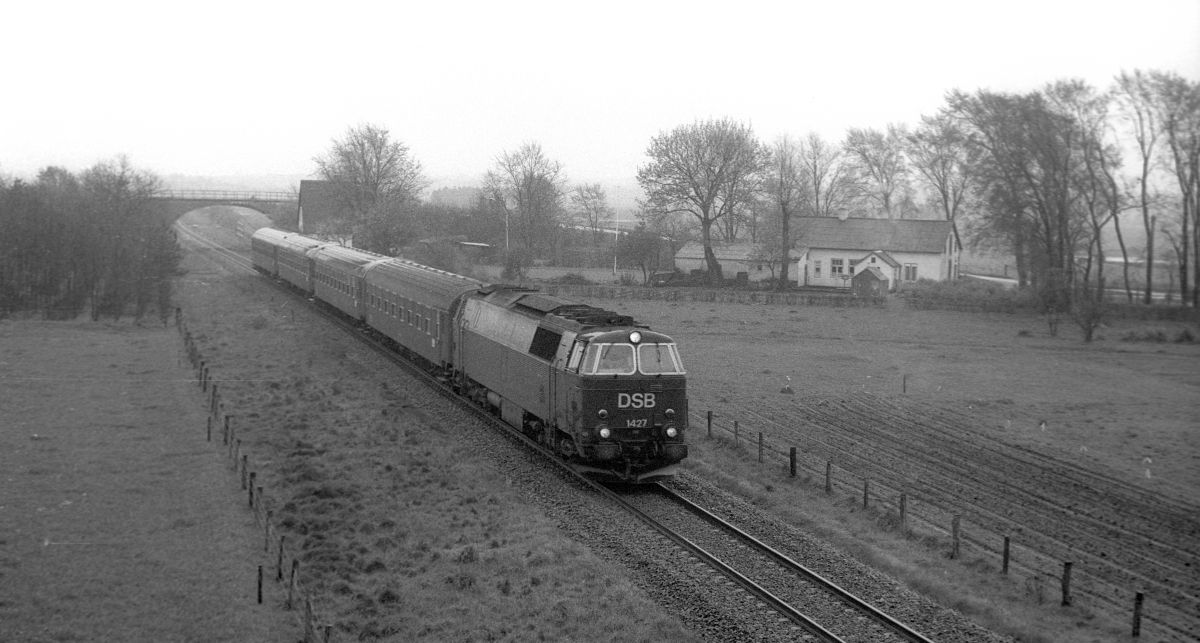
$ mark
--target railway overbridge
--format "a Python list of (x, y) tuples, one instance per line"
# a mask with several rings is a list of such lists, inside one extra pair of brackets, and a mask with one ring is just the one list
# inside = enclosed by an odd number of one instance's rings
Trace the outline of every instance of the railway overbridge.
[(239, 191), (217, 190), (160, 190), (152, 198), (164, 205), (163, 215), (172, 223), (182, 215), (199, 208), (217, 205), (235, 206), (249, 208), (263, 213), (273, 221), (282, 222), (295, 218), (298, 206), (298, 196), (293, 192)]

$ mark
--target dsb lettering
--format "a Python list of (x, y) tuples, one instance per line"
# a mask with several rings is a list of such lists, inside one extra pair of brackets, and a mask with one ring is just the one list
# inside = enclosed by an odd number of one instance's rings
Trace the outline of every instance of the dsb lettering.
[(647, 409), (654, 408), (656, 403), (656, 393), (618, 393), (618, 409)]

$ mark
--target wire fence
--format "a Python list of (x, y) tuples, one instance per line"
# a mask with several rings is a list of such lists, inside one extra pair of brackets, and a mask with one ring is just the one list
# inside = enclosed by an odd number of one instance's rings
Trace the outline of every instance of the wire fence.
[(332, 624), (321, 617), (310, 590), (306, 588), (301, 572), (301, 560), (290, 553), (296, 546), (288, 542), (287, 535), (281, 532), (274, 522), (273, 502), (269, 500), (263, 485), (259, 484), (257, 472), (251, 468), (251, 460), (238, 436), (234, 416), (225, 407), (219, 388), (195, 340), (183, 320), (182, 309), (175, 308), (175, 324), (182, 338), (187, 359), (196, 373), (196, 380), (207, 401), (206, 440), (211, 443), (220, 442), (220, 449), (228, 460), (230, 468), (238, 477), (246, 499), (246, 506), (252, 513), (263, 534), (263, 556), (266, 562), (257, 566), (256, 575), (257, 588), (256, 597), (258, 603), (263, 604), (264, 585), (272, 582), (285, 593), (284, 605), (287, 610), (295, 612), (303, 630), (303, 643), (329, 643), (334, 641)]
[(757, 458), (758, 465), (774, 465), (776, 474), (817, 484), (831, 497), (846, 499), (873, 513), (885, 525), (897, 529), (907, 536), (934, 542), (952, 559), (964, 559), (970, 554), (982, 560), (995, 561), (1002, 575), (1024, 575), (1024, 591), (1039, 605), (1056, 599), (1063, 607), (1075, 605), (1080, 598), (1090, 607), (1117, 613), (1121, 610), (1129, 610), (1132, 638), (1140, 638), (1150, 626), (1154, 640), (1190, 640), (1181, 629), (1144, 614), (1147, 592), (1119, 586), (1097, 576), (1088, 564), (1098, 559), (1084, 551), (1072, 560), (1065, 560), (1016, 540), (1009, 534), (997, 533), (977, 521), (989, 510), (975, 507), (968, 509), (950, 507), (918, 497), (886, 480), (873, 479), (799, 447), (768, 439), (762, 431), (753, 431), (738, 419), (717, 416), (711, 410), (703, 413), (691, 412), (689, 419), (694, 437), (702, 427), (704, 438), (732, 443), (736, 451)]
[(794, 306), (809, 305), (839, 307), (878, 307), (886, 305), (886, 297), (858, 297), (848, 292), (783, 292), (729, 288), (663, 288), (632, 286), (586, 285), (564, 284), (546, 284), (538, 286), (547, 294), (564, 297), (664, 301), (686, 301), (704, 303), (764, 304)]

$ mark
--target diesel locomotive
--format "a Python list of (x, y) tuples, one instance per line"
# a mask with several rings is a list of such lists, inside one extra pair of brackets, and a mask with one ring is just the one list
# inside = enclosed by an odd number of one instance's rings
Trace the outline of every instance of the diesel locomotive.
[(604, 477), (635, 482), (670, 476), (687, 454), (686, 433), (688, 416), (685, 372), (674, 340), (624, 315), (517, 286), (489, 284), (401, 259), (387, 257), (265, 227), (250, 238), (255, 268), (354, 318), (452, 384), (455, 389), (559, 454), (579, 469)]

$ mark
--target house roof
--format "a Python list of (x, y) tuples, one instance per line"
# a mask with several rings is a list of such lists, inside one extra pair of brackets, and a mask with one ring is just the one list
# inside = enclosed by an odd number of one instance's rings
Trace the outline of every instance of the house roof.
[[(713, 241), (712, 248), (718, 261), (735, 261), (746, 262), (767, 261), (767, 250), (763, 244), (751, 243), (721, 243)], [(690, 241), (674, 254), (676, 259), (683, 259), (704, 260), (704, 254), (703, 243), (696, 241)], [(802, 252), (791, 248), (789, 255), (791, 259), (798, 259), (802, 256)]]
[(859, 281), (860, 277), (865, 279), (864, 275), (872, 276), (879, 281), (885, 282), (889, 280), (877, 267), (868, 267), (856, 273), (853, 278), (853, 281)]
[(947, 239), (952, 233), (951, 223), (943, 220), (887, 219), (819, 217), (797, 217), (792, 219), (792, 228), (795, 232), (797, 243), (815, 249), (827, 249), (896, 252), (943, 253)]
[(898, 268), (902, 265), (886, 252), (882, 251), (872, 251), (864, 256), (856, 262), (854, 262), (856, 266), (868, 260), (872, 256), (877, 256), (886, 264), (893, 268)]

